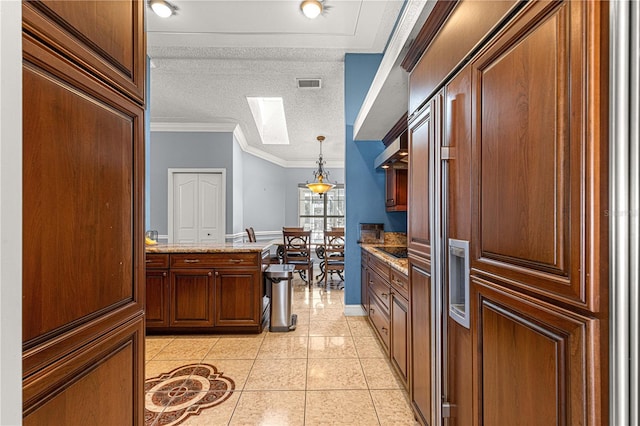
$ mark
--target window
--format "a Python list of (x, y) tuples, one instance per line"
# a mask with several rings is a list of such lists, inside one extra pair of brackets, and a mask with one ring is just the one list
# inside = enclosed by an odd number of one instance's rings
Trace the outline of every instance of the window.
[(312, 244), (323, 244), (323, 231), (338, 227), (345, 227), (345, 222), (344, 212), (345, 208), (345, 194), (344, 185), (338, 184), (335, 188), (323, 195), (314, 193), (301, 183), (299, 186), (299, 226), (312, 231)]

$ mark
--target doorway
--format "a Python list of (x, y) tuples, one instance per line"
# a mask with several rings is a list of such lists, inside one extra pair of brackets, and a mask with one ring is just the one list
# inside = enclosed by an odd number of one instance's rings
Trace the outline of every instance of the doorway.
[(168, 235), (169, 243), (225, 243), (225, 223), (226, 169), (168, 169)]

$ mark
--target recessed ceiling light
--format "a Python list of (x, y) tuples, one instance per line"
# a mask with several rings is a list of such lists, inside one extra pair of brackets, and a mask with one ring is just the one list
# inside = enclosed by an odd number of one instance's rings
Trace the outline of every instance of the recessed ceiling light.
[(148, 5), (158, 16), (163, 18), (167, 18), (171, 16), (176, 13), (177, 7), (165, 0), (149, 0)]
[(323, 7), (322, 2), (318, 0), (305, 0), (301, 3), (300, 7), (304, 15), (310, 19), (314, 19), (322, 13)]

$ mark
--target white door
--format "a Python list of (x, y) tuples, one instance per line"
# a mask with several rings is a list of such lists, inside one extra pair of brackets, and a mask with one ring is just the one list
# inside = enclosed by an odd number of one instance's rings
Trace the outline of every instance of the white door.
[(221, 173), (173, 173), (173, 243), (220, 243), (224, 242), (224, 198), (223, 178)]

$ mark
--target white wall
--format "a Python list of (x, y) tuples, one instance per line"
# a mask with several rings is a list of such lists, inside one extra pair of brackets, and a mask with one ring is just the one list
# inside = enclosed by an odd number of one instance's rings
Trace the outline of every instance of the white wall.
[(22, 415), (22, 364), (21, 360), (22, 308), (21, 298), (22, 292), (22, 231), (22, 94), (21, 63), (21, 2), (16, 0), (2, 0), (0, 4), (0, 425), (17, 425), (21, 423)]

